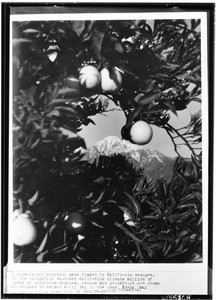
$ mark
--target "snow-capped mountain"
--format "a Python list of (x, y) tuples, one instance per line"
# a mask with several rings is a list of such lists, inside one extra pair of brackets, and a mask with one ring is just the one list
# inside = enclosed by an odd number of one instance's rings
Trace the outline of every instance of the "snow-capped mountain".
[(99, 156), (108, 156), (110, 157), (119, 154), (123, 155), (137, 168), (142, 168), (146, 176), (153, 179), (161, 178), (170, 179), (172, 175), (173, 166), (176, 158), (171, 158), (166, 156), (155, 150), (148, 149), (144, 149), (143, 146), (135, 145), (126, 140), (122, 140), (115, 136), (110, 136), (96, 143), (93, 147), (89, 148), (84, 158), (91, 162), (97, 160)]

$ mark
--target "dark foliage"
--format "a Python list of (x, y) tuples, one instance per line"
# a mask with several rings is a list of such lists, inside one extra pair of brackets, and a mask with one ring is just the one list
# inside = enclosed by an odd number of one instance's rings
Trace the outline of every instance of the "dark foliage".
[[(184, 20), (156, 20), (152, 29), (144, 19), (137, 21), (66, 21), (44, 22), (14, 22), (13, 39), (13, 72), (14, 76), (13, 89), (14, 201), (14, 209), (30, 211), (38, 233), (35, 243), (24, 247), (15, 247), (15, 262), (68, 262), (72, 263), (95, 262), (109, 263), (116, 262), (163, 262), (198, 262), (202, 260), (202, 243), (201, 239), (202, 221), (201, 170), (201, 153), (197, 153), (197, 146), (201, 141), (201, 113), (193, 115), (188, 126), (177, 130), (169, 124), (170, 112), (176, 114), (180, 110), (184, 110), (191, 101), (200, 101), (201, 84), (200, 75), (200, 34), (198, 20), (192, 20), (190, 29)], [(94, 122), (90, 117), (105, 111), (108, 101), (114, 101), (125, 113), (127, 120), (125, 129), (129, 128), (134, 121), (142, 120), (165, 129), (173, 141), (175, 151), (179, 154), (177, 136), (192, 151), (192, 159), (188, 161), (178, 157), (174, 170), (173, 177), (169, 183), (160, 180), (155, 183), (146, 180), (145, 171), (135, 170), (123, 156), (101, 157), (98, 163), (90, 164), (82, 159), (86, 148), (85, 141), (78, 136), (81, 125), (87, 125)], [(111, 70), (114, 66), (123, 73), (123, 88), (113, 95), (107, 95), (98, 88), (90, 91), (81, 86), (69, 84), (69, 76), (78, 76), (79, 70), (85, 64), (95, 65), (99, 70), (105, 67)], [(85, 224), (82, 232), (68, 232), (66, 224), (66, 217), (73, 212), (78, 212)]]

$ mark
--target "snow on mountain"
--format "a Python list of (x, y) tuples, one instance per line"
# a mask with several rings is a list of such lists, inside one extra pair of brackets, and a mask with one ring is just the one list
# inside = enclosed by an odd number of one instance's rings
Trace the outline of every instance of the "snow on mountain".
[(110, 136), (96, 143), (93, 147), (89, 149), (90, 160), (93, 161), (96, 155), (97, 158), (98, 154), (108, 156), (112, 156), (116, 154), (126, 154), (124, 155), (130, 154), (130, 156), (134, 159), (139, 162), (143, 159), (147, 160), (151, 159), (155, 157), (159, 162), (163, 162), (164, 155), (163, 155), (157, 151), (148, 149), (144, 149), (143, 146), (136, 145), (126, 140), (122, 140), (119, 138), (115, 136)]
[(84, 158), (91, 162), (97, 160), (99, 156), (108, 156), (110, 157), (119, 154), (123, 155), (137, 168), (144, 169), (144, 173), (146, 173), (148, 177), (153, 178), (159, 178), (164, 177), (170, 179), (172, 175), (172, 171), (175, 160), (174, 158), (167, 157), (159, 152), (155, 150), (148, 149), (144, 149), (143, 146), (136, 145), (126, 140), (122, 140), (118, 137), (114, 136), (110, 136), (98, 142), (92, 147), (88, 150), (84, 157)]

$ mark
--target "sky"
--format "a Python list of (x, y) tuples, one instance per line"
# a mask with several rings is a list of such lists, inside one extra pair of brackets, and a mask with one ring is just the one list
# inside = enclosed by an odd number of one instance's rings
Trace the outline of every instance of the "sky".
[[(85, 139), (86, 145), (88, 148), (92, 146), (97, 142), (109, 136), (117, 136), (121, 138), (121, 131), (122, 127), (126, 124), (126, 119), (124, 114), (111, 100), (108, 109), (113, 111), (108, 112), (103, 115), (99, 114), (91, 118), (95, 123), (97, 125), (91, 124), (87, 126), (82, 126), (82, 129), (79, 133), (80, 136)], [(178, 155), (175, 151), (171, 140), (166, 131), (163, 129), (153, 125), (151, 125), (153, 132), (153, 138), (147, 145), (143, 145), (144, 149), (151, 149), (156, 150), (167, 156), (171, 157), (175, 157)], [(198, 112), (201, 108), (201, 104), (197, 102), (192, 102), (186, 109), (182, 111), (178, 111), (178, 116), (175, 116), (172, 112), (169, 123), (176, 128), (180, 128), (188, 124), (190, 120), (191, 114)], [(179, 153), (184, 157), (190, 157), (191, 153), (186, 146), (181, 146)], [(117, 110), (112, 110), (114, 108)]]

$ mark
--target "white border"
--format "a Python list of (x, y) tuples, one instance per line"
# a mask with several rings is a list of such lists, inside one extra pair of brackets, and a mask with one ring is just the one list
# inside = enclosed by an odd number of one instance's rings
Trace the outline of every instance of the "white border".
[[(202, 124), (203, 148), (203, 246), (203, 263), (197, 264), (73, 264), (73, 269), (76, 267), (76, 272), (93, 271), (106, 271), (113, 272), (117, 270), (124, 272), (142, 272), (145, 268), (145, 272), (162, 272), (166, 277), (171, 272), (178, 272), (183, 274), (183, 278), (193, 278), (189, 274), (194, 274), (194, 278), (198, 285), (198, 294), (207, 294), (207, 288), (208, 280), (204, 281), (205, 277), (207, 280), (208, 250), (208, 163), (208, 94), (207, 71), (207, 26), (206, 13), (202, 12), (158, 13), (130, 13), (82, 14), (41, 14), (19, 15), (10, 15), (10, 24), (12, 21), (43, 20), (97, 20), (144, 19), (182, 19), (201, 18), (202, 71), (202, 112), (203, 120)], [(26, 272), (30, 271), (49, 272), (61, 271), (70, 272), (72, 269), (72, 264), (13, 264), (13, 246), (10, 234), (11, 230), (12, 202), (13, 178), (12, 169), (13, 165), (12, 156), (13, 151), (12, 146), (12, 114), (10, 111), (9, 122), (10, 129), (9, 138), (9, 212), (8, 216), (9, 222), (9, 262), (6, 270), (10, 272), (19, 271)], [(12, 109), (12, 65), (10, 60), (10, 109)], [(10, 58), (12, 57), (12, 43), (10, 43)], [(10, 26), (10, 38), (12, 35), (12, 26)], [(189, 285), (191, 291), (192, 281), (186, 284)], [(192, 291), (192, 294), (197, 294), (197, 291)], [(170, 293), (168, 288), (166, 294)], [(175, 277), (173, 283), (175, 285)]]
[(198, 18), (204, 18), (205, 12), (160, 12), (138, 13), (139, 12), (133, 13), (103, 13), (81, 13), (47, 14), (33, 14), (25, 15), (27, 14), (11, 15), (10, 17), (11, 21), (42, 21), (65, 20), (120, 20), (130, 20), (135, 19), (139, 20), (145, 18), (146, 20), (163, 19), (192, 19), (196, 14)]

